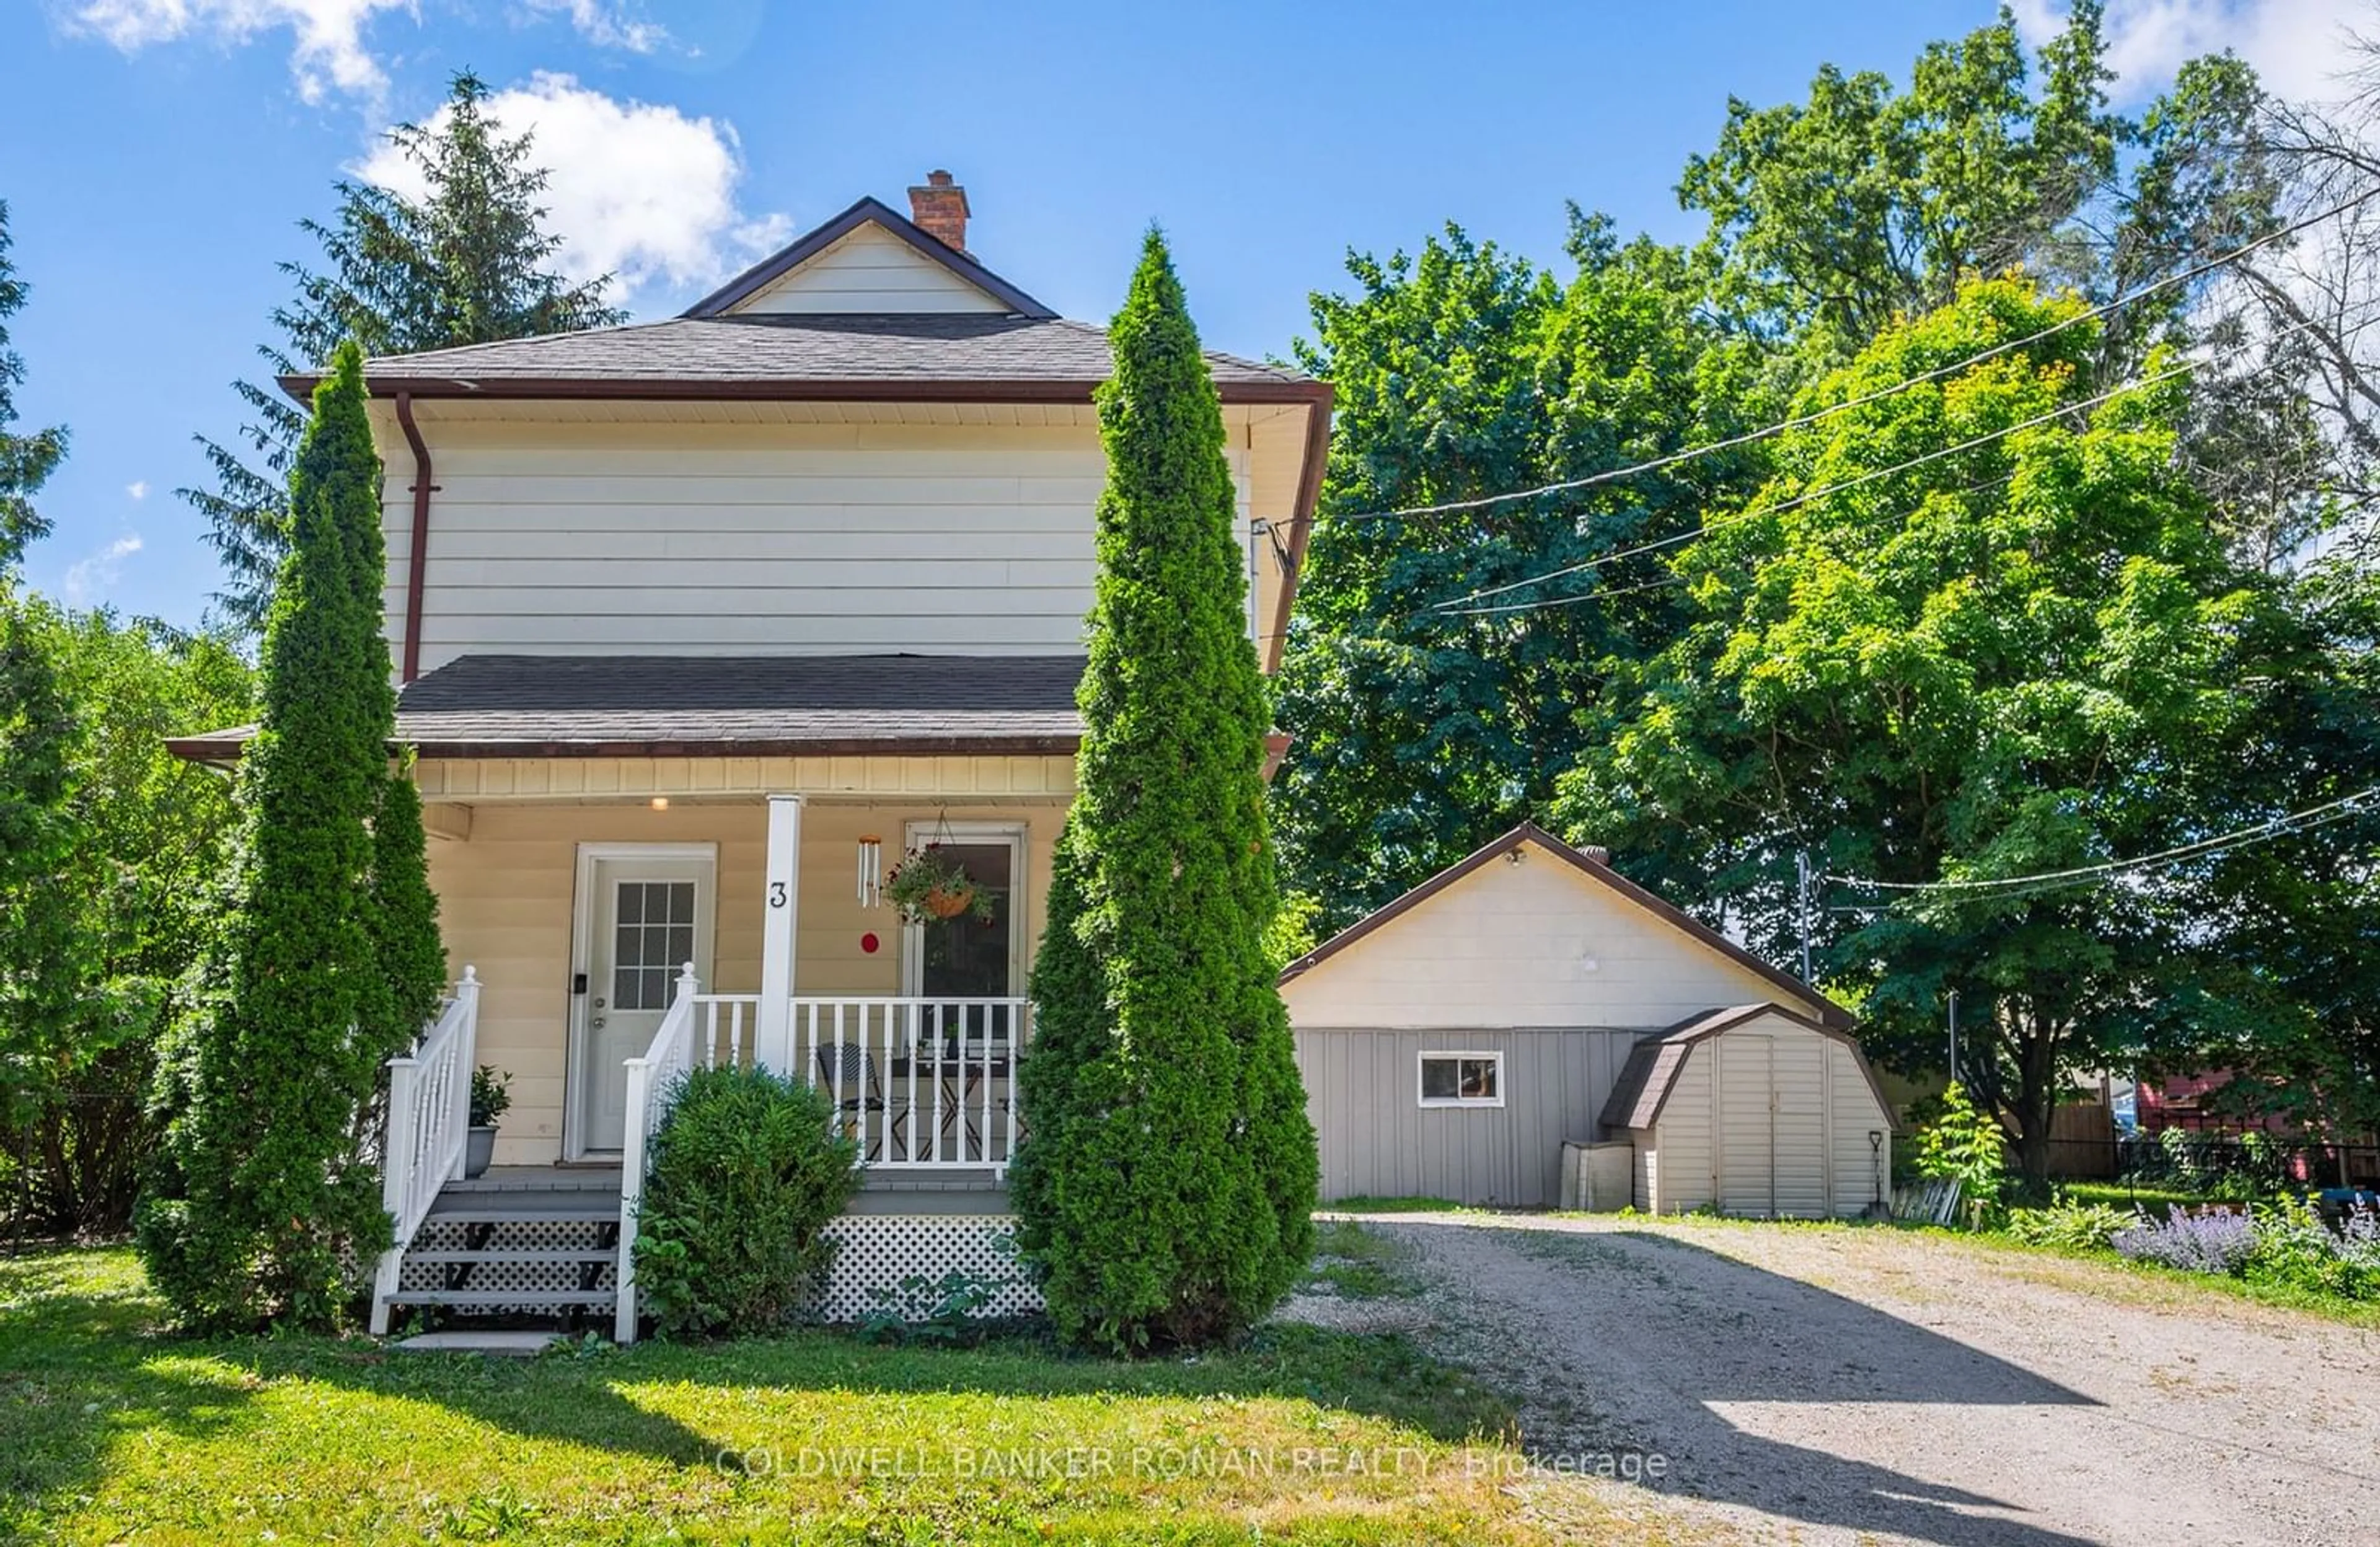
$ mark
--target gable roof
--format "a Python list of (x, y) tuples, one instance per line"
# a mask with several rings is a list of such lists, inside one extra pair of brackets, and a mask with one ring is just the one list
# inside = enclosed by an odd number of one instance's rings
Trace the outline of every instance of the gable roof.
[(1863, 1050), (1846, 1030), (1816, 1021), (1780, 1005), (1765, 1003), (1716, 1009), (1698, 1014), (1633, 1044), (1598, 1117), (1606, 1130), (1651, 1128), (1656, 1126), (1676, 1079), (1694, 1045), (1761, 1018), (1775, 1015), (1848, 1047), (1888, 1126), (1897, 1131), (1900, 1126)]
[(1532, 822), (1524, 822), (1363, 919), (1284, 968), (1278, 980), (1283, 985), (1435, 896), (1493, 860), (1526, 844), (1540, 849), (1707, 947), (1756, 974), (1815, 1010), (1828, 1027), (1849, 1027), (1853, 1017), (1810, 984), (1769, 963), (1648, 890), (1628, 880), (1605, 863), (1557, 839)]
[(967, 254), (952, 248), (873, 197), (863, 197), (840, 213), (795, 239), (791, 245), (757, 263), (682, 313), (687, 320), (721, 317), (865, 224), (875, 223), (927, 260), (943, 267), (964, 282), (1005, 304), (1010, 311), (1026, 318), (1052, 320), (1058, 314)]
[[(874, 198), (863, 198), (696, 303), (678, 318), (372, 358), (366, 362), (367, 391), (374, 397), (720, 399), (1083, 403), (1112, 374), (1112, 356), (1105, 329), (1063, 319), (1034, 298)], [(739, 313), (735, 309), (867, 224), (1008, 309), (1004, 311), (784, 312)], [(1299, 372), (1211, 350), (1204, 354), (1223, 401), (1309, 404), (1318, 420), (1329, 414), (1332, 388)], [(309, 372), (278, 379), (285, 393), (304, 403), (321, 378)]]

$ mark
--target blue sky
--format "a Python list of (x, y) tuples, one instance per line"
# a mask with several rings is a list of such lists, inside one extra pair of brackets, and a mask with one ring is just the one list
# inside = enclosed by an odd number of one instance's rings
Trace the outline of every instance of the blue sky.
[[(948, 166), (971, 192), (973, 249), (992, 266), (1067, 315), (1101, 320), (1118, 300), (1143, 225), (1164, 222), (1208, 342), (1244, 354), (1281, 353), (1306, 323), (1306, 294), (1341, 284), (1344, 250), (1409, 248), (1449, 218), (1539, 261), (1559, 261), (1565, 198), (1669, 239), (1697, 233), (1671, 191), (1684, 157), (1712, 142), (1730, 92), (1762, 104), (1798, 97), (1821, 62), (1903, 75), (1922, 43), (1988, 20), (1991, 0), (1708, 0), (1675, 6), (939, 4), (842, 6), (722, 0), (15, 0), (0, 9), (0, 197), (10, 203), (15, 262), (35, 294), (12, 328), (30, 377), (18, 401), (26, 422), (68, 426), (73, 451), (40, 502), (57, 530), (27, 561), (32, 585), (71, 602), (197, 623), (219, 578), (199, 518), (173, 492), (206, 476), (194, 432), (227, 439), (240, 420), (229, 382), (253, 371), (267, 312), (287, 291), (275, 262), (311, 256), (295, 221), (328, 211), (333, 179), (366, 168), (384, 126), (433, 110), (452, 71), (475, 68), (555, 166), (554, 217), (575, 266), (618, 269), (639, 318), (673, 312), (771, 246), (868, 192), (894, 203), (929, 167)], [(2235, 45), (2285, 85), (2323, 51), (2352, 0), (2119, 0), (2112, 12), (2127, 89), (2145, 90), (2185, 52)], [(2028, 31), (2050, 26), (2057, 0), (2022, 0)]]

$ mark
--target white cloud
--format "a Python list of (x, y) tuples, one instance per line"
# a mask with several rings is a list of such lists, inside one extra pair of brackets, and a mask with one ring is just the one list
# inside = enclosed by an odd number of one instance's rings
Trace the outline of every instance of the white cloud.
[[(533, 157), (552, 173), (545, 195), (551, 228), (564, 239), (558, 258), (565, 272), (578, 279), (613, 272), (630, 293), (654, 285), (682, 287), (709, 284), (784, 242), (792, 226), (781, 213), (756, 216), (742, 210), (736, 198), (744, 172), (739, 141), (731, 124), (707, 116), (689, 117), (673, 105), (614, 99), (564, 74), (540, 71), (526, 83), (491, 95), (484, 109), (509, 131), (534, 133)], [(385, 141), (354, 169), (360, 177), (411, 198), (422, 193), (419, 171)]]
[(122, 536), (67, 567), (61, 587), (69, 604), (85, 605), (103, 598), (120, 580), (124, 560), (143, 549), (143, 539), (136, 533)]
[(144, 481), (135, 481), (126, 486), (126, 493), (129, 498), (136, 502), (145, 500), (149, 492), (149, 484)]
[[(286, 30), (291, 36), (290, 67), (300, 97), (317, 104), (333, 91), (378, 107), (390, 87), (386, 69), (366, 36), (379, 13), (398, 9), (420, 22), (422, 0), (67, 0), (66, 20), (70, 29), (99, 37), (126, 54), (192, 37), (208, 38), (225, 47), (244, 45), (268, 33)], [(650, 54), (668, 39), (666, 30), (639, 17), (638, 0), (516, 0), (513, 14), (531, 19), (565, 16), (582, 37), (596, 45)]]
[(245, 44), (263, 33), (286, 29), (292, 35), (291, 68), (301, 98), (312, 104), (334, 88), (346, 95), (376, 98), (387, 89), (387, 76), (364, 43), (365, 29), (375, 13), (395, 8), (411, 9), (415, 0), (82, 0), (70, 14), (71, 25), (98, 36), (126, 53), (194, 35), (210, 37), (228, 46)]
[[(2168, 85), (2181, 64), (2195, 56), (2230, 51), (2253, 67), (2269, 91), (2297, 101), (2332, 101), (2343, 94), (2338, 74), (2350, 62), (2343, 43), (2350, 31), (2380, 31), (2380, 18), (2367, 0), (2110, 0), (2105, 16), (2108, 66), (2119, 77), (2111, 93), (2126, 104), (2144, 101)], [(2061, 29), (2070, 7), (2063, 0), (2014, 0), (2013, 8), (2021, 32), (2036, 44)]]
[(528, 11), (543, 14), (565, 14), (576, 30), (589, 43), (601, 47), (616, 47), (641, 54), (651, 53), (669, 39), (667, 30), (635, 14), (637, 7), (627, 4), (606, 4), (601, 0), (524, 0)]

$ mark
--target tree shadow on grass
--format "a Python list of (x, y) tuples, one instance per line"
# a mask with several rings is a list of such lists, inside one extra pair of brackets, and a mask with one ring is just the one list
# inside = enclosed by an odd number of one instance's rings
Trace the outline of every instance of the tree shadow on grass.
[(42, 1507), (98, 1490), (115, 1445), (130, 1437), (159, 1433), (199, 1443), (257, 1420), (255, 1401), (277, 1385), (305, 1381), (369, 1396), (430, 1404), (514, 1436), (582, 1445), (684, 1467), (710, 1464), (716, 1446), (684, 1423), (627, 1399), (611, 1383), (622, 1370), (603, 1360), (528, 1360), (395, 1353), (367, 1342), (305, 1335), (223, 1338), (181, 1337), (164, 1330), (164, 1310), (122, 1252), (60, 1251), (0, 1260), (0, 1540), (14, 1540)]
[(238, 1373), (175, 1356), (202, 1352), (201, 1346), (161, 1338), (156, 1332), (158, 1307), (134, 1276), (106, 1270), (105, 1260), (89, 1252), (47, 1251), (26, 1257), (0, 1257), (0, 1540), (18, 1540), (44, 1502), (91, 1490), (103, 1474), (109, 1451), (125, 1434), (163, 1430), (183, 1439), (203, 1439), (237, 1421), (257, 1389)]
[[(1935, 1543), (2079, 1547), (2089, 1540), (2025, 1517), (2025, 1506), (1978, 1491), (1745, 1431), (1722, 1414), (1726, 1404), (1931, 1404), (1959, 1407), (2098, 1407), (2096, 1400), (1971, 1346), (1815, 1285), (1662, 1233), (1629, 1230), (1599, 1234), (1413, 1218), (1394, 1228), (1433, 1256), (1431, 1239), (1455, 1230), (1493, 1230), (1495, 1239), (1543, 1262), (1545, 1273), (1514, 1275), (1501, 1293), (1527, 1285), (1548, 1316), (1566, 1319), (1572, 1349), (1583, 1324), (1594, 1374), (1551, 1373), (1547, 1367), (1567, 1351), (1559, 1337), (1528, 1345), (1541, 1405), (1549, 1387), (1577, 1388), (1579, 1408), (1620, 1411), (1621, 1448), (1664, 1453), (1673, 1462), (1672, 1485), (1695, 1496), (1810, 1524)], [(1550, 1449), (1532, 1431), (1532, 1449)], [(1572, 1428), (1557, 1415), (1546, 1427)]]
[(118, 1446), (147, 1435), (197, 1445), (254, 1425), (257, 1443), (223, 1452), (223, 1466), (268, 1468), (275, 1447), (311, 1443), (298, 1428), (326, 1420), (309, 1408), (258, 1410), (260, 1397), (305, 1383), (390, 1401), (392, 1407), (324, 1440), (316, 1459), (328, 1468), (420, 1469), (424, 1490), (452, 1498), (475, 1485), (536, 1488), (555, 1470), (552, 1457), (527, 1465), (502, 1444), (406, 1427), (405, 1404), (442, 1410), (505, 1435), (661, 1465), (664, 1476), (718, 1468), (732, 1441), (764, 1424), (796, 1435), (808, 1426), (847, 1423), (880, 1435), (912, 1433), (944, 1447), (994, 1448), (1009, 1441), (1013, 1414), (957, 1426), (927, 1397), (1088, 1398), (1060, 1427), (1060, 1443), (1106, 1443), (1130, 1419), (1105, 1408), (1113, 1402), (1278, 1399), (1379, 1419), (1415, 1435), (1451, 1443), (1511, 1437), (1510, 1409), (1477, 1381), (1393, 1336), (1356, 1336), (1302, 1326), (1268, 1327), (1238, 1348), (1197, 1357), (1123, 1361), (1066, 1354), (1038, 1335), (1009, 1335), (973, 1348), (873, 1346), (828, 1329), (710, 1345), (649, 1342), (630, 1350), (564, 1348), (533, 1359), (400, 1352), (360, 1341), (306, 1336), (184, 1340), (159, 1332), (164, 1311), (123, 1252), (64, 1252), (0, 1263), (0, 1540), (39, 1525), (41, 1514), (102, 1490)]

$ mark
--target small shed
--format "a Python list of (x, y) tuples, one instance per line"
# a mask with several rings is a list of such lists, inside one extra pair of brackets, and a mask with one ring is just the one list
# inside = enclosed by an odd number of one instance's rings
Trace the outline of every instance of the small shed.
[[(1831, 1045), (1850, 1053), (1850, 1015), (1810, 986), (1617, 872), (1599, 851), (1577, 849), (1524, 822), (1290, 964), (1281, 976), (1321, 1158), (1323, 1199), (1421, 1195), (1509, 1208), (1553, 1207), (1580, 1192), (1577, 1158), (1565, 1172), (1566, 1149), (1630, 1137), (1599, 1131), (1598, 1122), (1641, 1041), (1708, 1017), (1717, 1005), (1775, 1005), (1797, 1024), (1828, 1029)], [(1828, 1138), (1864, 1160), (1874, 1111), (1864, 1102), (1840, 1106), (1841, 1131)]]
[(1728, 1214), (1804, 1218), (1853, 1217), (1889, 1200), (1891, 1110), (1865, 1058), (1848, 1034), (1771, 1002), (1715, 1010), (1635, 1043), (1601, 1112), (1604, 1134), (1633, 1141), (1633, 1202), (1650, 1212), (1678, 1212), (1710, 1207)]

